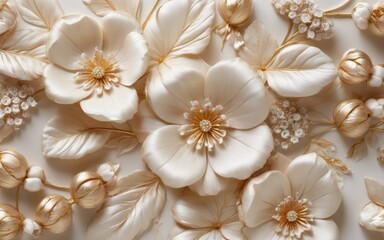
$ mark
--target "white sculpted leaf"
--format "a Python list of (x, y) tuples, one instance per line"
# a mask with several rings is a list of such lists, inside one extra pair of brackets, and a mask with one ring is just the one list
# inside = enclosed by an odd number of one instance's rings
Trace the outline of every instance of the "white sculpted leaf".
[(281, 96), (286, 97), (304, 97), (311, 96), (319, 92), (324, 87), (332, 82), (337, 77), (337, 70), (331, 58), (329, 57), (318, 48), (302, 44), (295, 44), (287, 47), (280, 51), (272, 62), (267, 67), (267, 71), (261, 71), (262, 78), (267, 80), (270, 87), (273, 90)]
[(32, 56), (27, 53), (16, 51), (9, 51), (1, 49), (0, 52), (0, 73), (8, 76), (14, 78), (21, 80), (32, 80), (37, 79), (41, 77), (46, 63)]
[(268, 32), (266, 28), (262, 23), (258, 21), (254, 21), (244, 32), (244, 39), (245, 43), (244, 47), (240, 48), (239, 53), (239, 57), (246, 62), (257, 69), (261, 69), (266, 66), (271, 59), (275, 52), (279, 46), (277, 40)]
[(20, 14), (24, 21), (32, 25), (40, 28), (44, 28), (50, 30), (56, 22), (56, 21), (62, 17), (64, 13), (59, 3), (59, 0), (17, 0), (18, 4), (18, 7)]
[(166, 195), (165, 187), (157, 176), (151, 172), (147, 171), (136, 171), (126, 177), (119, 180), (117, 184), (117, 188), (114, 192), (113, 196), (109, 197), (99, 211), (89, 226), (87, 232), (87, 240), (114, 240), (121, 239), (128, 240), (139, 239), (139, 237), (153, 222), (159, 215), (164, 206)]
[(360, 225), (367, 229), (367, 230), (380, 232), (384, 232), (384, 208), (373, 203), (368, 203), (368, 204), (364, 206), (360, 213), (359, 220)]
[[(77, 108), (70, 108), (62, 111), (48, 122), (43, 131), (42, 142), (44, 156), (51, 158), (70, 159), (77, 159), (96, 151), (105, 146), (112, 137), (114, 138), (125, 137), (126, 142), (131, 137), (131, 145), (135, 141), (137, 142), (136, 138), (125, 128), (119, 128), (109, 123), (103, 122), (99, 122), (87, 116)], [(115, 148), (121, 148), (118, 141), (114, 147), (110, 141), (106, 147)], [(132, 147), (126, 145), (123, 145), (125, 152), (132, 149)]]
[(199, 54), (206, 48), (210, 41), (211, 30), (214, 18), (215, 10), (215, 5), (213, 0), (169, 0), (163, 4), (149, 21), (144, 31), (144, 35), (148, 42), (150, 50), (150, 58), (157, 61), (168, 58), (177, 57), (188, 54)]
[(125, 12), (129, 14), (137, 19), (139, 12), (140, 8), (141, 0), (82, 0), (85, 5), (93, 12), (97, 15), (102, 17), (112, 12), (118, 11)]
[(383, 207), (384, 209), (384, 185), (375, 180), (371, 178), (365, 178), (366, 189), (370, 200), (377, 205), (379, 205)]

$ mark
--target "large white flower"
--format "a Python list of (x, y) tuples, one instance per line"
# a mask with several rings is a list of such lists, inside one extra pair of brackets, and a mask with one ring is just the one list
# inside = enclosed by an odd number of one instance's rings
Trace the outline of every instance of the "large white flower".
[[(148, 136), (143, 145), (143, 158), (149, 168), (161, 178), (166, 185), (176, 188), (191, 186), (201, 194), (215, 194), (224, 189), (229, 178), (245, 179), (264, 165), (273, 148), (273, 141), (270, 129), (263, 123), (268, 114), (270, 105), (267, 93), (262, 82), (247, 63), (237, 60), (222, 61), (210, 68), (205, 75), (193, 69), (180, 67), (171, 71), (164, 72), (161, 81), (151, 81), (148, 87), (152, 93), (147, 97), (154, 113), (167, 124), (154, 131)], [(140, 124), (145, 127), (149, 124)]]
[(320, 239), (329, 240), (335, 240), (339, 239), (338, 227), (330, 218), (340, 206), (342, 199), (341, 193), (325, 161), (319, 157), (314, 153), (304, 155), (300, 156), (291, 162), (285, 173), (278, 171), (268, 171), (250, 181), (245, 188), (242, 198), (241, 214), (246, 226), (245, 233), (249, 240), (296, 240), (300, 239), (311, 240), (316, 240)]
[(242, 232), (244, 226), (238, 216), (238, 209), (237, 204), (239, 196), (239, 183), (232, 183), (226, 190), (215, 196), (207, 196), (201, 197), (190, 191), (186, 191), (173, 205), (172, 211), (174, 219), (178, 225), (171, 235), (171, 240), (194, 240), (198, 239), (215, 240), (223, 240), (227, 239), (234, 240), (243, 240), (244, 238)]
[(102, 18), (101, 23), (90, 17), (82, 15), (76, 15), (66, 16), (54, 26), (48, 48), (48, 56), (52, 63), (46, 67), (44, 72), (47, 96), (59, 104), (71, 104), (79, 102), (82, 109), (86, 114), (97, 120), (122, 122), (132, 118), (137, 109), (138, 99), (136, 91), (132, 86), (144, 73), (148, 66), (148, 48), (144, 37), (138, 32), (140, 28), (135, 19), (125, 15), (113, 13)]

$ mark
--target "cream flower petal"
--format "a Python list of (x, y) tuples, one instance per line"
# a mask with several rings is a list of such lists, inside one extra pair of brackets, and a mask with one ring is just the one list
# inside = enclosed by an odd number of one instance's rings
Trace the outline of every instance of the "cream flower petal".
[(140, 27), (138, 23), (135, 19), (128, 15), (121, 13), (114, 12), (116, 13), (111, 13), (102, 18), (101, 22), (103, 27), (103, 48), (102, 46), (103, 51), (110, 53), (113, 55), (117, 55), (124, 43), (128, 34), (133, 31), (138, 32), (140, 31)]
[(311, 153), (297, 157), (295, 160), (294, 159), (288, 168), (286, 174), (291, 183), (292, 189), (292, 194), (298, 193), (302, 198), (306, 198), (312, 202), (311, 210), (311, 214), (315, 216), (315, 218), (327, 218), (333, 215), (340, 206), (342, 199), (341, 193), (325, 161), (318, 157), (316, 153)]
[(321, 239), (332, 240), (338, 240), (340, 239), (338, 227), (333, 220), (324, 220), (316, 219), (311, 225), (311, 231), (305, 232), (303, 234), (303, 240), (317, 240)]
[(207, 74), (207, 79), (205, 85), (205, 97), (209, 98), (214, 104), (219, 104), (224, 107), (223, 114), (225, 114), (228, 120), (230, 127), (240, 129), (248, 129), (256, 126), (260, 124), (265, 120), (269, 113), (270, 105), (268, 97), (264, 85), (261, 80), (248, 64), (238, 59), (221, 61), (212, 67)]
[(214, 197), (201, 197), (197, 195), (191, 191), (187, 191), (175, 202), (172, 208), (172, 213), (175, 221), (179, 224), (188, 228), (208, 228), (212, 227), (219, 222), (220, 211), (222, 210), (222, 206), (219, 204), (217, 204), (217, 199)]
[[(199, 240), (226, 240), (222, 235), (220, 231), (218, 230), (211, 230), (211, 231), (204, 235), (199, 238)], [(195, 239), (190, 239), (193, 240)]]
[(191, 101), (203, 99), (203, 90), (204, 78), (202, 74), (192, 69), (180, 67), (181, 68), (173, 68), (168, 71), (160, 71), (158, 77), (149, 82), (147, 90), (149, 94), (147, 94), (148, 100), (154, 112), (163, 120), (170, 123), (178, 124), (182, 124), (185, 122), (184, 113), (189, 111), (191, 107)]
[(203, 177), (208, 162), (205, 159), (204, 153), (200, 151), (194, 151), (189, 144), (186, 143), (186, 140), (179, 135), (178, 130), (179, 126), (171, 125), (158, 129), (148, 136), (142, 146), (143, 152), (143, 159), (150, 169), (159, 176), (166, 185), (175, 188), (181, 188), (193, 184)]
[(202, 179), (190, 186), (188, 187), (202, 196), (211, 195), (216, 195), (227, 187), (230, 181), (230, 179), (226, 178), (224, 178), (215, 173), (211, 166), (209, 162), (208, 162), (206, 171)]
[(148, 54), (147, 56), (148, 50), (147, 43), (142, 35), (136, 32), (129, 33), (117, 55), (113, 56), (117, 63), (119, 69), (120, 83), (127, 86), (130, 86), (136, 82), (146, 71), (148, 67), (149, 61)]
[(80, 106), (87, 115), (99, 121), (110, 121), (122, 123), (132, 118), (135, 113), (136, 113), (138, 104), (138, 97), (135, 89), (119, 85), (120, 86), (115, 86), (108, 92), (104, 92), (102, 96), (95, 95), (94, 93), (91, 97), (80, 102)]
[[(253, 228), (257, 227), (266, 228), (262, 226), (272, 220), (273, 215), (275, 215), (275, 209), (283, 199), (291, 194), (291, 189), (289, 181), (285, 175), (279, 171), (269, 171), (253, 179), (246, 185), (242, 198), (242, 206), (243, 216), (246, 226)], [(258, 240), (262, 238), (254, 238)]]
[(148, 135), (157, 129), (162, 128), (160, 127), (166, 126), (166, 123), (160, 120), (155, 114), (150, 107), (147, 101), (146, 100), (142, 100), (139, 104), (137, 113), (135, 114), (133, 119), (129, 121), (130, 125), (131, 125), (132, 129), (141, 142), (145, 142), (144, 141)]
[(360, 225), (367, 229), (367, 230), (380, 232), (384, 232), (384, 208), (375, 204), (370, 202), (363, 207), (360, 213), (359, 218), (358, 220)]
[(72, 104), (78, 102), (83, 99), (89, 96), (93, 92), (89, 90), (87, 92), (83, 89), (81, 84), (76, 83), (75, 78), (75, 74), (57, 67), (53, 64), (49, 64), (44, 70), (45, 86), (45, 90), (47, 97), (59, 104)]
[(286, 240), (283, 238), (281, 238), (276, 235), (275, 232), (276, 225), (275, 224), (270, 218), (269, 220), (262, 224), (254, 228), (249, 228), (245, 227), (243, 231), (246, 238), (246, 239), (251, 240)]
[(243, 240), (244, 238), (243, 234), (242, 233), (242, 229), (244, 225), (240, 222), (233, 222), (235, 223), (226, 224), (222, 226), (220, 230), (222, 235), (227, 239), (236, 240)]
[(70, 15), (63, 18), (56, 23), (51, 33), (51, 38), (48, 47), (48, 56), (51, 61), (63, 68), (70, 70), (76, 70), (81, 67), (78, 62), (82, 59), (80, 54), (84, 53), (88, 56), (93, 56), (96, 48), (101, 49), (103, 40), (102, 31), (97, 21), (90, 17), (83, 15)]
[(173, 236), (169, 239), (176, 240), (192, 240), (201, 239), (201, 237), (207, 234), (212, 230), (210, 229), (194, 229), (186, 230), (179, 227), (176, 227), (175, 231), (174, 229), (171, 235)]
[(214, 150), (208, 153), (208, 159), (215, 172), (224, 177), (242, 179), (246, 179), (253, 173), (263, 167), (267, 160), (274, 146), (273, 139), (270, 129), (267, 125), (262, 125), (249, 130), (233, 130), (227, 131), (227, 135), (224, 139), (223, 144), (216, 144)]

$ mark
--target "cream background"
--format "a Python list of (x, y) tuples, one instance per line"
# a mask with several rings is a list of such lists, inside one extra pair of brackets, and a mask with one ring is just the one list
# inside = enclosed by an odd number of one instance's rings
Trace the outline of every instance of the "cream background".
[[(5, 142), (1, 147), (15, 149), (26, 156), (30, 164), (39, 165), (45, 169), (48, 180), (59, 184), (68, 185), (73, 176), (82, 170), (95, 170), (96, 166), (103, 161), (117, 162), (121, 164), (120, 176), (127, 174), (133, 170), (145, 168), (140, 159), (140, 151), (138, 147), (135, 152), (116, 158), (115, 153), (102, 150), (79, 160), (57, 160), (53, 159), (45, 160), (41, 153), (41, 133), (46, 122), (55, 114), (60, 107), (47, 100), (42, 100), (39, 109), (33, 116), (30, 122), (19, 132)], [(343, 191), (344, 201), (334, 218), (339, 227), (342, 240), (371, 240), (384, 239), (383, 235), (366, 231), (358, 225), (357, 218), (361, 207), (368, 202), (363, 179), (367, 175), (384, 183), (384, 168), (376, 160), (376, 149), (371, 149), (368, 158), (356, 162), (346, 159), (347, 148), (352, 142), (345, 139), (333, 132), (325, 136), (335, 141), (338, 147), (338, 157), (346, 161), (353, 170), (353, 175), (346, 177)], [(314, 44), (322, 49), (337, 62), (348, 48), (356, 48), (366, 51), (371, 57), (375, 63), (384, 63), (384, 40), (374, 37), (368, 32), (360, 32), (354, 25), (351, 19), (334, 19), (335, 26), (334, 30), (335, 34), (334, 39)], [(254, 0), (254, 16), (261, 20), (280, 41), (284, 37), (287, 27), (286, 21), (274, 12), (269, 0)], [(75, 207), (72, 227), (65, 233), (61, 235), (44, 234), (41, 239), (48, 240), (76, 240), (85, 239), (85, 230), (95, 211), (79, 209)], [(168, 202), (159, 221), (139, 239), (146, 240), (160, 240), (168, 238), (168, 234), (174, 224), (170, 212), (170, 208), (180, 191), (170, 190), (168, 194)], [(33, 217), (33, 209), (44, 196), (52, 190), (44, 192), (32, 194), (21, 191), (21, 210), (25, 216)], [(214, 36), (211, 46), (205, 53), (206, 59), (211, 65), (220, 59), (233, 57), (233, 52), (227, 47), (221, 55), (220, 50), (220, 40), (219, 36)], [(93, 14), (79, 0), (60, 0), (66, 13), (76, 13)], [(0, 202), (14, 204), (15, 191), (1, 190), (0, 197)], [(338, 5), (343, 1), (339, 0), (318, 0), (319, 4), (325, 9)], [(369, 95), (369, 90), (362, 86), (362, 92)], [(327, 104), (328, 114), (334, 106)], [(143, 0), (145, 5), (154, 0)], [(373, 4), (376, 0), (365, 0)], [(354, 4), (350, 4), (347, 9), (351, 9)], [(357, 88), (349, 90), (357, 92)], [(21, 239), (29, 239), (25, 237)]]

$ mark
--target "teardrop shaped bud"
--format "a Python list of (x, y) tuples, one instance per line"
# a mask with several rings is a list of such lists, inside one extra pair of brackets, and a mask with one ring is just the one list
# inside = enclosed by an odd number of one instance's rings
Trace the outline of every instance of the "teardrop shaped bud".
[(247, 23), (252, 15), (253, 9), (252, 0), (220, 0), (219, 3), (219, 12), (221, 16), (227, 24), (228, 24), (235, 27), (240, 27)]
[(11, 240), (16, 238), (18, 234), (22, 231), (22, 223), (24, 218), (18, 211), (18, 210), (11, 206), (2, 204), (0, 206), (0, 239), (5, 240)]
[(73, 178), (71, 185), (71, 194), (74, 202), (80, 206), (84, 208), (95, 208), (100, 206), (104, 201), (107, 194), (107, 190), (105, 184), (106, 184), (103, 180), (98, 174), (91, 172), (82, 172), (77, 175)]
[(369, 19), (369, 30), (375, 35), (379, 37), (384, 37), (384, 1), (381, 1), (375, 5), (373, 9), (372, 13)]
[(44, 198), (36, 209), (36, 216), (35, 221), (43, 227), (53, 233), (59, 234), (65, 232), (70, 226), (72, 222), (72, 210), (71, 203), (67, 199), (62, 196), (58, 195), (51, 195)]
[(372, 61), (368, 55), (362, 51), (354, 49), (350, 49), (344, 54), (342, 59), (339, 65), (339, 77), (341, 81), (347, 84), (356, 84), (368, 81), (370, 78), (372, 73), (373, 67)]
[(369, 129), (372, 116), (372, 112), (365, 106), (364, 102), (358, 99), (347, 100), (342, 102), (338, 104), (334, 110), (333, 116), (334, 120), (334, 124), (338, 131), (343, 135), (347, 137), (354, 138), (359, 138), (363, 136), (367, 133)]
[(28, 165), (24, 157), (20, 154), (16, 152), (9, 150), (0, 150), (0, 187), (10, 189), (18, 186), (22, 184), (27, 174)]

